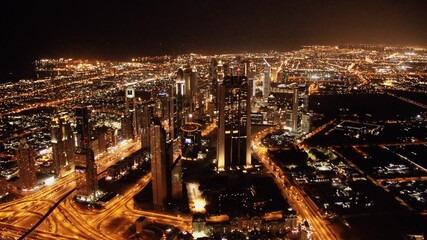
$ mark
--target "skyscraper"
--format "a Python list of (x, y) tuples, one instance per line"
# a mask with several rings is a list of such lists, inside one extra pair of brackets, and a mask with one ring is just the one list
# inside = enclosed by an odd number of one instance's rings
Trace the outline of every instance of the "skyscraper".
[(285, 102), (287, 108), (284, 112), (284, 127), (290, 130), (294, 134), (299, 134), (308, 133), (310, 129), (310, 115), (308, 111), (308, 99), (307, 88), (305, 84), (290, 83), (292, 84), (281, 84), (277, 87), (275, 87), (273, 91), (275, 95), (279, 94), (284, 96), (283, 102)]
[(175, 111), (176, 113), (174, 117), (174, 126), (176, 127), (175, 136), (179, 136), (179, 131), (183, 121), (185, 114), (185, 100), (184, 98), (185, 94), (185, 90), (184, 73), (181, 67), (178, 71), (177, 74), (177, 78), (175, 84), (174, 103), (175, 107)]
[(136, 110), (136, 105), (135, 90), (132, 88), (128, 88), (125, 92), (125, 113), (123, 117), (122, 126), (122, 131), (124, 140), (125, 139), (135, 139), (138, 135), (137, 117)]
[(196, 98), (197, 100), (198, 95), (198, 91), (197, 87), (198, 81), (198, 73), (196, 67), (192, 68), (188, 64), (183, 71), (181, 67), (177, 72), (176, 91), (176, 95), (179, 104), (180, 96), (182, 96), (182, 100), (183, 116), (186, 117), (190, 114), (194, 114), (195, 102)]
[(87, 107), (77, 107), (75, 111), (78, 148), (77, 147), (76, 155), (79, 160), (80, 161), (76, 161), (75, 171), (76, 175), (77, 197), (80, 200), (92, 202), (99, 196), (98, 190), (97, 169), (95, 161), (95, 157), (93, 151), (90, 146), (90, 137), (89, 116)]
[(184, 71), (185, 91), (184, 96), (184, 105), (186, 110), (185, 111), (185, 115), (187, 115), (193, 112), (193, 95), (194, 83), (193, 74), (192, 70), (190, 66), (187, 66), (185, 70)]
[(17, 156), (17, 160), (19, 171), (19, 175), (21, 182), (22, 189), (28, 190), (32, 189), (37, 186), (37, 182), (35, 164), (35, 156), (34, 151), (28, 144), (25, 139), (21, 139), (18, 145)]
[(75, 145), (74, 135), (73, 135), (68, 117), (69, 116), (53, 117), (51, 124), (51, 141), (52, 147), (53, 167), (54, 167), (53, 171), (55, 175), (60, 176), (64, 176), (72, 170), (74, 165)]
[(264, 59), (264, 65), (263, 82), (263, 96), (264, 98), (268, 98), (270, 94), (271, 84), (271, 67), (269, 63)]
[(197, 160), (199, 152), (201, 151), (201, 130), (202, 126), (200, 124), (192, 122), (188, 122), (181, 127), (182, 135), (182, 144), (181, 142), (182, 150), (182, 159), (185, 160)]
[(251, 82), (244, 76), (226, 76), (219, 87), (219, 127), (217, 155), (218, 169), (220, 170), (230, 166), (247, 166), (251, 165), (251, 151), (250, 147), (251, 125), (251, 121), (250, 117), (251, 111), (250, 96)]
[(150, 128), (152, 121), (153, 113), (153, 109), (154, 107), (152, 102), (146, 101), (142, 104), (141, 111), (141, 145), (142, 149), (149, 149), (150, 147)]
[(160, 211), (164, 210), (164, 205), (167, 198), (167, 180), (166, 145), (165, 132), (161, 125), (156, 123), (155, 125), (151, 126), (150, 131), (150, 147), (151, 163), (152, 179), (153, 201), (154, 209)]

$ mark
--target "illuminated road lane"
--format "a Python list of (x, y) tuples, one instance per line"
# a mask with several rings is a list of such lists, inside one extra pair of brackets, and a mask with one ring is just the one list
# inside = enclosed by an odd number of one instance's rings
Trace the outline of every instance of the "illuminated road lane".
[[(327, 227), (329, 223), (322, 219), (319, 214), (314, 205), (308, 197), (301, 193), (299, 189), (291, 184), (289, 180), (280, 168), (276, 166), (272, 159), (268, 156), (266, 147), (262, 146), (261, 141), (268, 133), (272, 133), (278, 129), (273, 127), (264, 130), (252, 136), (252, 143), (251, 145), (254, 153), (269, 172), (275, 176), (275, 182), (281, 190), (288, 198), (291, 206), (301, 217), (309, 222), (313, 229), (314, 234), (313, 238), (316, 239), (326, 240), (337, 239), (337, 234)], [(289, 189), (285, 188), (284, 185), (289, 186)]]

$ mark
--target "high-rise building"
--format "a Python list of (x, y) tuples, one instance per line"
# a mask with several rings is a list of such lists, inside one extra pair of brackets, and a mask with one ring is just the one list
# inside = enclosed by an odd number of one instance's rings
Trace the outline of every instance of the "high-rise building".
[(18, 145), (17, 156), (17, 162), (19, 170), (19, 175), (22, 189), (26, 190), (30, 190), (37, 186), (37, 181), (35, 165), (35, 154), (33, 149), (28, 145), (27, 141), (23, 137), (20, 141)]
[(283, 100), (286, 104), (287, 109), (283, 112), (284, 116), (284, 127), (290, 130), (294, 134), (299, 134), (308, 133), (310, 129), (310, 116), (308, 110), (308, 99), (307, 88), (305, 84), (290, 83), (292, 84), (280, 84), (279, 87), (275, 87), (273, 91), (275, 95), (284, 95)]
[(174, 199), (181, 199), (182, 197), (183, 182), (182, 181), (182, 163), (180, 159), (178, 158), (171, 166), (171, 174), (170, 178), (171, 184), (171, 198)]
[(278, 67), (272, 67), (271, 70), (271, 78), (272, 82), (277, 82), (278, 72)]
[(263, 82), (263, 96), (264, 98), (268, 98), (270, 94), (271, 84), (271, 67), (269, 63), (264, 59), (264, 65)]
[(97, 166), (96, 166), (94, 153), (90, 146), (90, 138), (89, 115), (87, 107), (79, 107), (75, 109), (76, 124), (78, 147), (76, 153), (76, 155), (79, 160), (80, 161), (76, 161), (75, 171), (76, 175), (77, 195), (78, 200), (90, 202), (95, 201), (99, 196), (97, 174)]
[(126, 139), (134, 139), (138, 137), (138, 130), (137, 121), (136, 104), (135, 91), (133, 88), (129, 88), (125, 90), (125, 113), (122, 120), (122, 130), (123, 138)]
[(251, 166), (251, 161), (250, 137), (251, 135), (251, 111), (250, 96), (251, 82), (244, 76), (226, 76), (220, 85), (219, 90), (219, 127), (217, 155), (218, 169), (220, 170), (230, 166)]
[(178, 72), (177, 73), (177, 78), (175, 82), (175, 91), (173, 95), (174, 107), (174, 123), (175, 129), (174, 133), (175, 137), (179, 136), (180, 128), (183, 123), (184, 118), (186, 114), (186, 102), (185, 104), (186, 98), (186, 88), (184, 78), (184, 72), (182, 68), (179, 68)]
[(118, 130), (114, 128), (108, 128), (107, 131), (106, 140), (107, 148), (115, 146), (118, 144), (117, 135)]
[(165, 132), (160, 124), (156, 124), (150, 127), (150, 147), (151, 163), (152, 179), (153, 201), (154, 209), (160, 211), (164, 210), (165, 203), (167, 199), (167, 172), (166, 145)]
[(193, 82), (194, 83), (193, 77), (193, 73), (191, 68), (189, 65), (185, 68), (184, 73), (184, 78), (185, 92), (184, 96), (185, 114), (186, 115), (193, 112), (193, 93), (192, 91), (194, 88)]
[(144, 149), (150, 149), (150, 127), (152, 123), (153, 114), (154, 108), (154, 103), (152, 102), (147, 101), (142, 104), (141, 115), (141, 148)]
[(310, 117), (308, 114), (308, 99), (307, 90), (305, 85), (298, 85), (294, 83), (289, 85), (292, 95), (291, 123), (290, 126), (292, 133), (302, 133), (304, 132), (308, 134), (310, 126)]
[[(190, 114), (194, 114), (195, 102), (196, 98), (197, 100), (198, 95), (198, 91), (197, 87), (198, 81), (198, 73), (196, 68), (191, 68), (188, 64), (183, 71), (182, 71), (181, 67), (178, 71), (177, 77), (177, 87), (176, 85), (177, 95), (181, 93), (183, 97), (182, 101), (183, 105), (184, 117), (186, 117)], [(181, 70), (182, 72), (182, 80), (181, 77)]]
[(182, 150), (182, 159), (185, 160), (197, 160), (199, 152), (201, 151), (201, 125), (197, 123), (192, 122), (188, 122), (181, 127), (182, 135), (182, 144), (181, 142)]
[(52, 149), (53, 167), (53, 171), (55, 175), (60, 176), (64, 176), (71, 172), (74, 166), (75, 144), (74, 136), (69, 121), (68, 116), (63, 116), (59, 117), (54, 117), (51, 122), (51, 139)]

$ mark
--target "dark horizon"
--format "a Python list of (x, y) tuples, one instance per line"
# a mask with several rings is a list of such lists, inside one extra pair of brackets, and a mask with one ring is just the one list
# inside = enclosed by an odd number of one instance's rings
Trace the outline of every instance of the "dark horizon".
[(369, 44), (416, 45), (427, 46), (427, 2), (422, 0), (379, 0), (375, 1), (359, 0), (346, 1), (330, 0), (309, 1), (311, 0), (289, 1), (268, 0), (264, 1), (199, 1), (191, 0), (183, 2), (172, 1), (168, 2), (149, 1), (126, 3), (103, 1), (52, 2), (48, 1), (26, 3), (13, 1), (4, 3), (2, 21), (3, 39), (1, 73), (1, 82), (30, 70), (32, 61), (42, 58), (60, 58), (116, 60), (128, 60), (133, 57), (159, 55), (175, 55), (193, 52), (205, 54), (248, 52), (267, 50), (285, 51), (299, 49), (302, 45)]

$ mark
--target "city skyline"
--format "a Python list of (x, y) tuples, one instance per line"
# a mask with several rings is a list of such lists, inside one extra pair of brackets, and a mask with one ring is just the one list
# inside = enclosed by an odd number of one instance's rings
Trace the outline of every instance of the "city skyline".
[(427, 235), (427, 7), (427, 0), (233, 0), (135, 1), (79, 1), (8, 1), (3, 3), (0, 18), (2, 34), (0, 78), (0, 237), (7, 239), (106, 239), (198, 240), (213, 239), (358, 240), (424, 240)]
[(2, 28), (4, 32), (3, 61), (0, 68), (1, 76), (0, 82), (15, 80), (21, 77), (27, 77), (33, 67), (30, 63), (39, 58), (67, 58), (117, 60), (128, 60), (133, 57), (168, 54), (172, 55), (192, 52), (206, 54), (230, 52), (251, 52), (271, 50), (283, 51), (296, 49), (303, 45), (320, 44), (343, 44), (352, 43), (418, 45), (427, 45), (427, 17), (424, 13), (427, 9), (427, 3), (421, 0), (399, 1), (378, 0), (374, 1), (337, 1), (333, 0), (315, 1), (239, 1), (227, 2), (215, 1), (151, 2), (121, 4), (107, 1), (91, 2), (78, 1), (71, 4), (44, 2), (30, 3), (8, 2), (4, 4), (5, 14), (1, 15)]
[[(406, 239), (410, 236), (420, 237), (427, 231), (425, 214), (427, 210), (425, 193), (427, 176), (426, 158), (427, 138), (426, 104), (427, 48), (368, 45), (312, 45), (293, 51), (205, 55), (190, 54), (136, 58), (126, 62), (70, 59), (41, 59), (36, 61), (37, 79), (0, 84), (0, 164), (1, 184), (0, 235), (18, 238), (55, 238), (136, 239), (144, 236), (150, 239), (161, 239), (163, 234), (169, 239), (190, 237), (266, 239), (272, 237), (297, 240), (306, 239)], [(155, 227), (158, 237), (150, 235)]]

